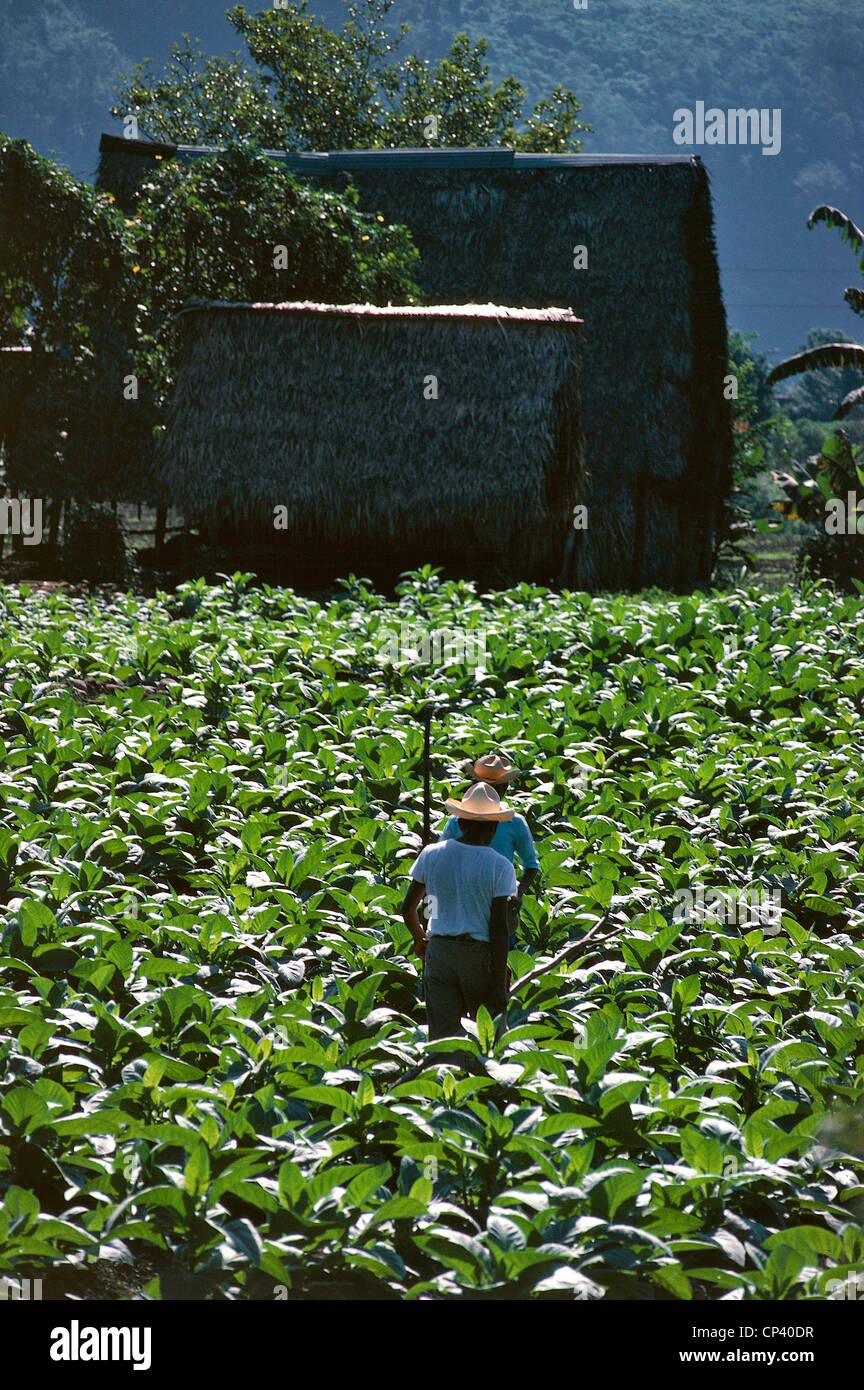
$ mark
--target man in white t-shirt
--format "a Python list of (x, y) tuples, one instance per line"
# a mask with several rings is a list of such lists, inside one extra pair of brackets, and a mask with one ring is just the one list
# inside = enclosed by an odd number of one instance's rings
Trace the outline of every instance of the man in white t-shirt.
[[(489, 846), (499, 823), (512, 818), (514, 813), (488, 784), (480, 782), (470, 788), (462, 801), (447, 800), (446, 810), (458, 818), (461, 839), (445, 839), (422, 850), (412, 870), (412, 880), (402, 906), (402, 916), (413, 937), (415, 949), (423, 961), (429, 1039), (458, 1036), (463, 1015), (474, 1017), (481, 1003), (494, 1015), (504, 1010), (507, 1000), (508, 898), (518, 890), (513, 864)], [(428, 933), (424, 933), (416, 910), (423, 899), (428, 899), (430, 914)]]

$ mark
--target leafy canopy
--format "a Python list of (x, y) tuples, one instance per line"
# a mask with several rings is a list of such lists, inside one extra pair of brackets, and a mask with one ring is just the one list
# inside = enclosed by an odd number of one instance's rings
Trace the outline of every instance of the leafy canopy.
[(804, 521), (812, 527), (798, 556), (798, 568), (807, 570), (811, 576), (831, 580), (840, 590), (861, 592), (864, 581), (864, 559), (860, 540), (864, 532), (864, 508), (855, 498), (864, 484), (864, 456), (860, 447), (856, 447), (845, 430), (839, 429), (827, 437), (818, 453), (788, 472), (772, 471), (773, 480), (783, 491), (784, 497), (771, 505), (785, 519)]
[(11, 140), (0, 131), (0, 345), (16, 345), (29, 332), (34, 349), (56, 348), (78, 359), (91, 354), (97, 321), (105, 323), (107, 305), (114, 320), (135, 313), (129, 236), (111, 195), (99, 194), (58, 165), (38, 155), (24, 140)]
[[(30, 148), (0, 135), (0, 345), (17, 345), (26, 335), (35, 351), (50, 350), (28, 387), (18, 442), (11, 451), (12, 471), (20, 482), (49, 496), (108, 497), (145, 495), (153, 430), (172, 383), (176, 365), (171, 327), (175, 314), (190, 297), (259, 302), (311, 299), (330, 302), (415, 302), (419, 293), (411, 273), (418, 254), (407, 230), (358, 209), (356, 189), (338, 193), (304, 186), (259, 151), (234, 147), (191, 164), (165, 163), (142, 189), (134, 215), (125, 219), (115, 208), (113, 195), (100, 194)], [(136, 384), (131, 395), (123, 394), (133, 377)]]
[(36, 154), (25, 141), (13, 141), (0, 132), (0, 345), (16, 346), (26, 339), (34, 355), (15, 364), (27, 377), (19, 428), (5, 439), (9, 482), (29, 493), (57, 498), (74, 491), (80, 496), (116, 497), (124, 469), (128, 477), (147, 442), (149, 421), (144, 412), (123, 408), (124, 379), (134, 370), (133, 351), (139, 310), (131, 229), (114, 206), (113, 196), (97, 193), (60, 166)]
[(275, 303), (293, 300), (345, 303), (416, 302), (419, 293), (410, 273), (419, 255), (406, 229), (359, 210), (357, 191), (351, 187), (343, 194), (308, 187), (260, 152), (236, 146), (186, 165), (177, 160), (166, 164), (142, 187), (133, 222), (140, 261), (149, 299), (142, 343), (142, 369), (153, 372), (164, 391), (173, 374), (170, 326), (175, 314), (189, 298)]
[(414, 55), (396, 56), (410, 28), (403, 24), (394, 35), (386, 21), (395, 0), (343, 0), (348, 18), (337, 32), (308, 13), (307, 0), (250, 16), (242, 5), (227, 12), (229, 22), (244, 41), (252, 66), (238, 52), (224, 57), (206, 57), (187, 34), (173, 48), (166, 68), (154, 74), (151, 60), (137, 65), (132, 76), (124, 79), (111, 114), (124, 120), (134, 116), (141, 134), (178, 143), (223, 144), (228, 140), (250, 141), (263, 147), (297, 149), (374, 148), (417, 146), (507, 145), (522, 151), (576, 152), (583, 147), (576, 134), (591, 129), (576, 119), (581, 107), (574, 94), (560, 85), (536, 103), (530, 115), (524, 115), (525, 89), (512, 75), (495, 86), (485, 59), (488, 43), (458, 33), (446, 55), (433, 64)]

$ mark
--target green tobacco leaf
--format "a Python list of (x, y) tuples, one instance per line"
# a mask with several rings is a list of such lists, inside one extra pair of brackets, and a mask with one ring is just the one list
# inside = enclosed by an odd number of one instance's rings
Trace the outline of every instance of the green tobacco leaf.
[(209, 1184), (210, 1174), (210, 1162), (208, 1149), (203, 1142), (198, 1142), (188, 1156), (184, 1172), (184, 1189), (195, 1200), (203, 1194)]
[(690, 975), (683, 979), (673, 981), (672, 994), (673, 1001), (683, 1009), (689, 1008), (699, 996), (701, 984), (699, 975)]
[(764, 1269), (764, 1278), (769, 1287), (775, 1290), (775, 1296), (782, 1296), (796, 1280), (807, 1262), (807, 1254), (789, 1244), (781, 1244), (773, 1248)]
[(242, 1255), (254, 1266), (259, 1266), (263, 1252), (263, 1244), (259, 1233), (247, 1218), (241, 1218), (228, 1223), (222, 1228), (227, 1238), (237, 1251)]
[(357, 1090), (355, 1094), (355, 1104), (358, 1109), (373, 1105), (375, 1098), (375, 1093), (373, 1084), (371, 1079), (368, 1075), (364, 1075), (358, 1084)]
[(520, 1228), (515, 1222), (508, 1218), (492, 1215), (487, 1222), (487, 1230), (501, 1250), (523, 1250), (526, 1245), (526, 1237)]
[(487, 1055), (493, 1051), (495, 1039), (495, 1029), (490, 1015), (485, 1005), (480, 1005), (476, 1019), (479, 1044), (483, 1053)]
[(402, 1196), (398, 1196), (390, 1199), (376, 1210), (372, 1220), (366, 1228), (367, 1231), (387, 1221), (413, 1219), (426, 1213), (426, 1204), (414, 1198)]
[(347, 1187), (346, 1200), (350, 1205), (364, 1207), (368, 1198), (388, 1181), (391, 1175), (390, 1164), (383, 1163), (369, 1168), (353, 1177)]
[(693, 1298), (692, 1286), (680, 1264), (676, 1262), (661, 1265), (651, 1272), (651, 1280), (679, 1299), (689, 1300)]
[(49, 1117), (48, 1105), (41, 1095), (31, 1088), (17, 1087), (8, 1092), (2, 1100), (2, 1109), (8, 1118), (8, 1122), (13, 1131), (23, 1134), (30, 1133)]
[(341, 1087), (319, 1086), (302, 1087), (292, 1093), (298, 1099), (336, 1111), (340, 1111), (346, 1114), (352, 1114), (355, 1109), (354, 1097)]
[(771, 1252), (785, 1246), (799, 1253), (809, 1262), (816, 1263), (818, 1256), (825, 1256), (838, 1261), (842, 1258), (842, 1246), (839, 1237), (824, 1228), (810, 1225), (804, 1225), (785, 1229), (768, 1237), (763, 1243), (765, 1248)]

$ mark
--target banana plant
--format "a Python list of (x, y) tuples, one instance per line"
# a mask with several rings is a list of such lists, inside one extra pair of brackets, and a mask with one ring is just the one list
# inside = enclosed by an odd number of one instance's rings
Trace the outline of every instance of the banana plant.
[[(835, 367), (854, 367), (864, 371), (864, 345), (842, 342), (837, 342), (808, 349), (778, 364), (767, 377), (769, 386), (801, 373)], [(857, 254), (864, 246), (864, 232), (843, 212), (829, 205), (820, 205), (809, 215), (808, 228), (812, 229), (818, 222), (839, 229), (842, 240)], [(838, 405), (834, 415), (834, 419), (843, 419), (858, 406), (864, 404), (864, 383), (847, 393)], [(864, 314), (864, 289), (852, 286), (844, 290), (844, 299), (854, 313)], [(864, 273), (864, 254), (859, 261), (859, 267)]]

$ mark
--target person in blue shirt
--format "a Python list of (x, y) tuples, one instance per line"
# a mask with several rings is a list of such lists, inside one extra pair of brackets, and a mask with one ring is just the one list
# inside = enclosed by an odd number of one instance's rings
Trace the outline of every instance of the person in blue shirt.
[[(521, 873), (516, 893), (510, 905), (510, 949), (515, 948), (521, 907), (524, 894), (539, 874), (539, 861), (531, 833), (525, 818), (517, 813), (509, 820), (499, 822), (490, 845), (513, 864), (518, 856)], [(518, 773), (511, 762), (500, 754), (490, 754), (478, 759), (462, 764), (460, 770), (475, 783), (484, 782), (502, 795)], [(440, 840), (461, 838), (457, 817), (451, 815), (440, 836)]]

